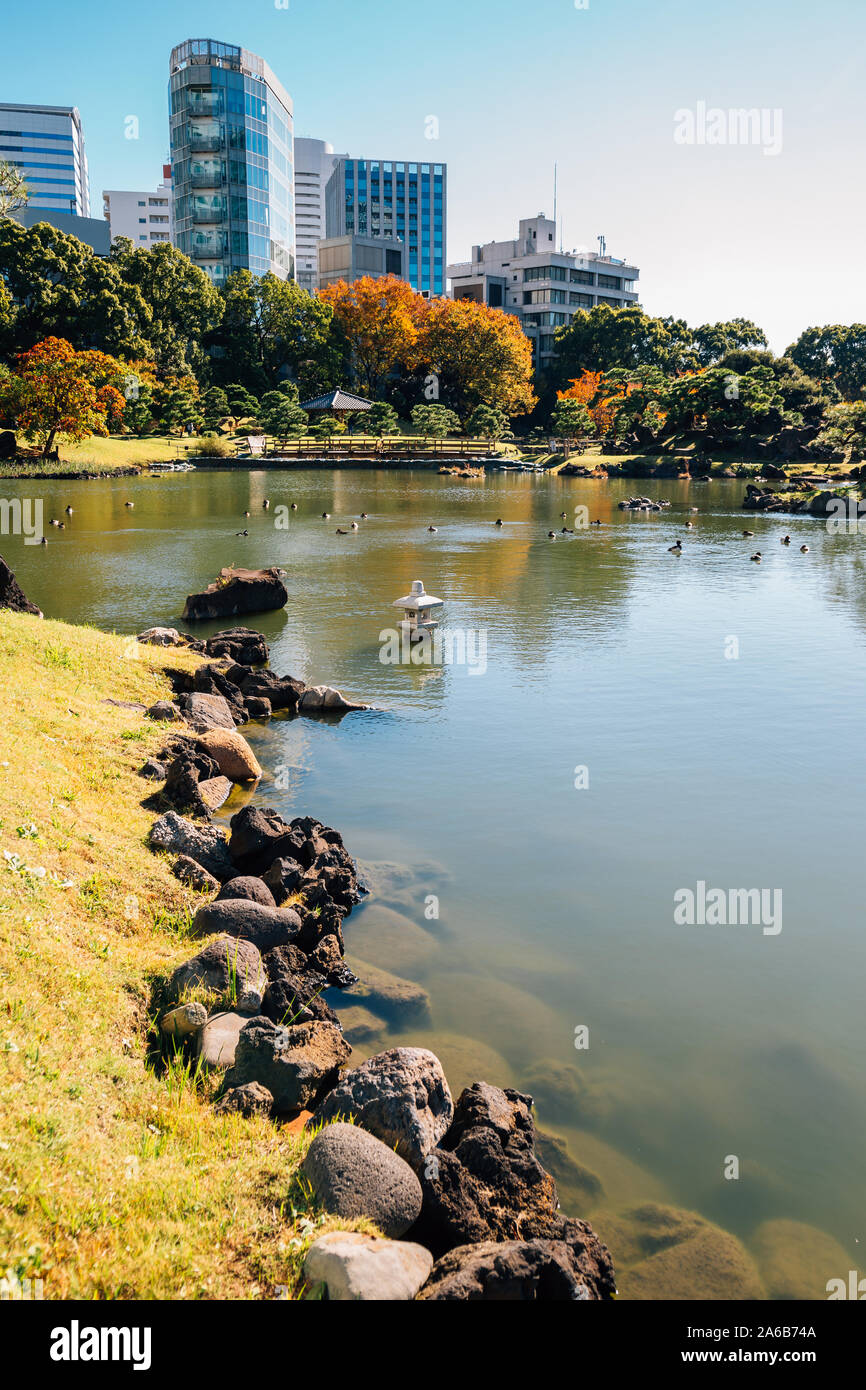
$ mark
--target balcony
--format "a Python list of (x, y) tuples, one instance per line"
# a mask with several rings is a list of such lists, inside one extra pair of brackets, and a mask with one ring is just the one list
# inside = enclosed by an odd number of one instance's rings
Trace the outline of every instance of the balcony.
[(213, 207), (195, 207), (192, 212), (192, 222), (196, 225), (208, 225), (221, 224), (227, 220), (227, 210), (223, 205)]
[(189, 180), (190, 186), (195, 189), (219, 189), (225, 182), (221, 169), (216, 168), (190, 173)]
[(189, 137), (189, 146), (191, 154), (218, 153), (223, 149), (224, 142), (222, 136), (218, 133), (211, 135), (203, 135), (191, 133)]
[(191, 257), (194, 261), (209, 261), (222, 259), (226, 253), (226, 244), (223, 242), (210, 243), (192, 246)]
[(197, 93), (189, 92), (186, 110), (190, 115), (211, 116), (221, 114), (222, 100), (220, 93)]

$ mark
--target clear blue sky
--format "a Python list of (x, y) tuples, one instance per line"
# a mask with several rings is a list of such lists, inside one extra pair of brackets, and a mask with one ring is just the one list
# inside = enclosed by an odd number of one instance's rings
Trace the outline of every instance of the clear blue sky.
[[(1, 99), (78, 105), (85, 125), (94, 215), (101, 215), (101, 189), (154, 186), (167, 153), (167, 66), (170, 47), (188, 37), (210, 37), (243, 45), (266, 58), (294, 99), (296, 134), (322, 137), (358, 156), (445, 160), (449, 167), (448, 259), (464, 259), (474, 242), (512, 237), (519, 217), (553, 212), (553, 161), (557, 163), (566, 250), (606, 234), (608, 253), (633, 259), (641, 267), (640, 298), (650, 313), (680, 315), (695, 323), (742, 315), (760, 322), (779, 351), (810, 323), (866, 321), (864, 137), (866, 133), (866, 0), (593, 0), (582, 10), (571, 0), (289, 0), (285, 10), (270, 0), (184, 0), (153, 6), (43, 0), (6, 7)], [(703, 102), (710, 108), (781, 108), (783, 141), (780, 155), (768, 158), (757, 145), (675, 144), (674, 113)], [(124, 139), (124, 118), (139, 117), (140, 140)], [(425, 139), (425, 119), (439, 118), (439, 141)]]

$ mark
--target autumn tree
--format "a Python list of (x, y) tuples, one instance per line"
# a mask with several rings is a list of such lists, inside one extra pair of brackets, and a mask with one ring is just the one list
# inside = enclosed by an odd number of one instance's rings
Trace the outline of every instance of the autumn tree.
[(413, 370), (419, 359), (419, 331), (428, 311), (428, 302), (406, 282), (394, 275), (377, 279), (363, 277), (349, 284), (341, 281), (320, 290), (319, 299), (332, 308), (335, 325), (348, 345), (353, 379), (358, 389), (373, 397), (380, 395), (391, 372)]
[(93, 351), (78, 352), (65, 340), (50, 337), (18, 357), (17, 380), (13, 388), (17, 426), (24, 433), (35, 436), (45, 455), (49, 455), (58, 439), (80, 440), (92, 433), (105, 433), (110, 422), (121, 423), (125, 401), (117, 386), (126, 373), (123, 364), (104, 353)]
[(509, 418), (528, 413), (537, 402), (532, 387), (532, 347), (515, 316), (468, 299), (457, 300), (437, 299), (429, 302), (421, 326), (419, 353), (437, 379), (442, 399), (462, 416), (481, 404), (498, 408)]

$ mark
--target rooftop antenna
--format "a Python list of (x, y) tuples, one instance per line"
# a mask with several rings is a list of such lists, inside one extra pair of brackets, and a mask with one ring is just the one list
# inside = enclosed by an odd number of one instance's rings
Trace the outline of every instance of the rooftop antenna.
[(558, 167), (555, 161), (554, 168), (554, 208), (553, 206), (554, 215), (553, 219), (556, 227), (557, 219), (557, 183)]
[(606, 255), (606, 238), (601, 234), (597, 239), (599, 244), (599, 257), (602, 258)]

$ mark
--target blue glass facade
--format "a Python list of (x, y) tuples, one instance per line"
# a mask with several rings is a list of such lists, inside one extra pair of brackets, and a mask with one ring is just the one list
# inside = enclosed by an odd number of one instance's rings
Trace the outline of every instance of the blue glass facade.
[(295, 278), (295, 248), (292, 101), (262, 59), (239, 48), (209, 40), (191, 40), (172, 51), (169, 95), (175, 243), (220, 285), (235, 270), (247, 269), (257, 276), (270, 272), (281, 278)]
[(394, 237), (406, 243), (408, 250), (408, 279), (414, 288), (428, 295), (442, 295), (445, 291), (447, 188), (446, 165), (389, 161), (344, 159), (339, 162), (329, 182), (326, 194), (326, 233), (329, 238), (349, 234), (377, 237)]
[(23, 172), (29, 191), (27, 207), (31, 210), (48, 210), (84, 217), (90, 217), (90, 203), (88, 177), (81, 120), (77, 109), (0, 103), (0, 162), (6, 162)]

